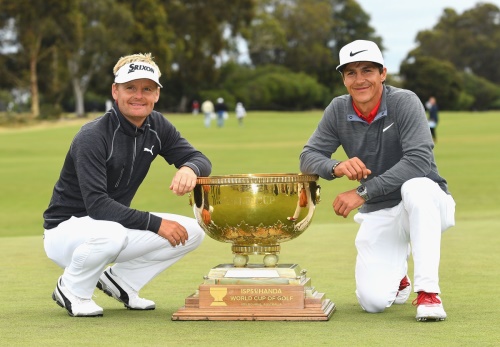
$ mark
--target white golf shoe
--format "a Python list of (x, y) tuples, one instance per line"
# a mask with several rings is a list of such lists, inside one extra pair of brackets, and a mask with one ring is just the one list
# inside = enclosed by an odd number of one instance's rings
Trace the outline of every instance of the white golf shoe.
[(411, 293), (411, 282), (408, 276), (406, 274), (405, 277), (401, 280), (397, 294), (395, 299), (394, 304), (404, 304), (408, 299)]
[(155, 310), (155, 304), (153, 301), (138, 297), (138, 292), (137, 292), (118, 277), (112, 273), (111, 267), (108, 267), (100, 277), (96, 286), (106, 294), (114, 298), (125, 305), (125, 307), (132, 310)]
[(418, 297), (413, 301), (413, 305), (417, 306), (416, 321), (440, 321), (445, 320), (447, 316), (442, 304), (440, 297), (435, 293), (428, 293), (422, 291), (418, 293)]
[(58, 280), (56, 287), (52, 295), (52, 299), (60, 306), (67, 309), (69, 316), (80, 317), (98, 317), (103, 316), (103, 309), (96, 304), (92, 299), (85, 299), (78, 297), (74, 295), (66, 288), (64, 286), (62, 282), (62, 275)]

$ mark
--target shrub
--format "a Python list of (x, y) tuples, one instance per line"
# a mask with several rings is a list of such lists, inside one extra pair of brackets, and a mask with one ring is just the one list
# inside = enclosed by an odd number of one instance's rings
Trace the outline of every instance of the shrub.
[(243, 102), (247, 109), (262, 110), (302, 110), (316, 108), (324, 108), (330, 97), (328, 89), (320, 84), (313, 78), (303, 73), (295, 73), (283, 67), (270, 65), (262, 67), (254, 68), (242, 66), (236, 67), (232, 65), (220, 75), (225, 77), (221, 84), (222, 89), (203, 91), (200, 93), (204, 99), (209, 99), (214, 100), (221, 95), (224, 98), (230, 108), (234, 106), (237, 101)]

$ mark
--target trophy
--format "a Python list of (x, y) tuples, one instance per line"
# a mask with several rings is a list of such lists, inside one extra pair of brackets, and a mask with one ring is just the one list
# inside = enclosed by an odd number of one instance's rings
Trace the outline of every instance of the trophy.
[[(316, 206), (320, 199), (320, 187), (317, 183), (318, 175), (288, 174), (248, 174), (204, 177), (199, 177), (190, 198), (196, 219), (207, 235), (216, 240), (232, 244), (233, 262), (216, 266), (210, 269), (203, 282), (196, 291), (185, 299), (185, 305), (172, 315), (172, 320), (293, 320), (324, 321), (329, 319), (335, 310), (335, 304), (322, 293), (316, 291), (305, 269), (301, 269), (298, 264), (280, 264), (278, 255), (280, 251), (280, 243), (294, 239), (303, 233), (311, 222)], [(249, 255), (263, 255), (263, 262), (258, 264), (249, 263)]]

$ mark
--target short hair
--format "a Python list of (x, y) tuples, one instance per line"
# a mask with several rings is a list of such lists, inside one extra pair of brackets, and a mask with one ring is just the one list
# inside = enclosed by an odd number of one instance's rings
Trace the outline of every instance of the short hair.
[(151, 53), (137, 53), (139, 54), (126, 55), (128, 56), (121, 57), (115, 65), (113, 69), (113, 72), (116, 76), (116, 74), (121, 67), (129, 63), (136, 62), (142, 62), (147, 63), (153, 66), (158, 73), (158, 77), (162, 76), (161, 75), (160, 69), (154, 61), (152, 56)]
[[(377, 66), (378, 69), (381, 74), (383, 73), (384, 66), (378, 63), (374, 62), (370, 62)], [(339, 70), (343, 77), (345, 67), (348, 65), (348, 64), (346, 64), (339, 68)], [(356, 64), (357, 64), (361, 63), (361, 61), (359, 62), (354, 62), (349, 64)]]

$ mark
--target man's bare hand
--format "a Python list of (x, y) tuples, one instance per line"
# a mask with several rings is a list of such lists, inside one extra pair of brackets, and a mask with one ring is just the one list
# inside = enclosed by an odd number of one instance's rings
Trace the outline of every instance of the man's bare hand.
[(335, 167), (334, 174), (336, 177), (340, 177), (345, 176), (350, 180), (354, 180), (361, 181), (361, 179), (365, 179), (371, 174), (371, 170), (367, 168), (363, 162), (357, 157), (354, 157), (347, 160), (343, 161)]
[(186, 166), (182, 166), (176, 173), (169, 188), (169, 189), (173, 191), (176, 195), (181, 196), (193, 190), (196, 184), (197, 176), (192, 169)]
[(356, 189), (355, 189), (340, 194), (336, 197), (332, 205), (335, 212), (338, 216), (343, 216), (345, 219), (351, 211), (363, 205), (365, 200), (356, 193)]
[(161, 223), (160, 228), (158, 232), (158, 235), (168, 240), (171, 245), (175, 247), (181, 244), (185, 245), (186, 240), (188, 240), (188, 234), (185, 228), (180, 224), (174, 221), (168, 220), (163, 219)]

